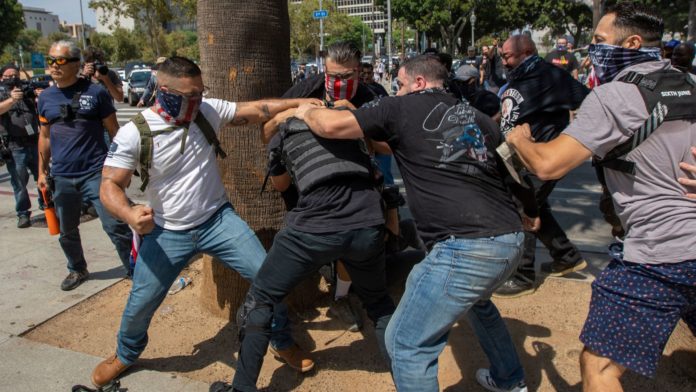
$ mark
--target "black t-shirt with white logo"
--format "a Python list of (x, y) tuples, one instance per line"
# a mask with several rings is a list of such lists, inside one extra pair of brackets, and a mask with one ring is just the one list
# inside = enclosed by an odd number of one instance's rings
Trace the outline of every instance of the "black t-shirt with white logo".
[(399, 97), (386, 97), (357, 109), (353, 113), (366, 136), (378, 141), (386, 141), (390, 145), (404, 180), (409, 206), (416, 220), (420, 236), (428, 247), (450, 236), (466, 238), (475, 238), (506, 234), (522, 230), (521, 220), (503, 176), (507, 174), (494, 149), (502, 142), (502, 136), (496, 124), (487, 116), (442, 90), (427, 90)]

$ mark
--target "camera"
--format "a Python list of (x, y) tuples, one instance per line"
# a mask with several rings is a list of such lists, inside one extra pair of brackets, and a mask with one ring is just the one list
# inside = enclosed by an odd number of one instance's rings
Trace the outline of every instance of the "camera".
[(9, 93), (16, 88), (19, 88), (24, 94), (25, 98), (33, 99), (36, 97), (35, 92), (35, 88), (30, 82), (23, 81), (18, 78), (12, 78), (3, 81), (2, 83), (8, 91)]
[(102, 75), (107, 75), (109, 71), (109, 70), (108, 66), (100, 61), (99, 62), (98, 60), (93, 63), (94, 65), (94, 69), (100, 73)]

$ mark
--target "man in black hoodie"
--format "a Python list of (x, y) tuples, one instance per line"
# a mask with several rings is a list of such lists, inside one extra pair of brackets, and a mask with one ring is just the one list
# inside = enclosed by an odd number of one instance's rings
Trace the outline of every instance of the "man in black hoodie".
[[(501, 131), (505, 134), (517, 125), (527, 123), (531, 125), (533, 137), (536, 141), (547, 142), (557, 137), (570, 121), (570, 111), (578, 108), (589, 90), (577, 81), (568, 73), (539, 57), (534, 43), (528, 35), (517, 35), (509, 38), (502, 47), (501, 55), (503, 63), (507, 70), (508, 86), (501, 98)], [(529, 172), (524, 174), (529, 175), (535, 186), (541, 224), (540, 230), (534, 234), (526, 233), (525, 250), (517, 272), (496, 291), (495, 297), (516, 297), (533, 293), (536, 287), (535, 283), (534, 260), (536, 239), (541, 240), (552, 256), (553, 262), (542, 265), (542, 271), (552, 276), (560, 276), (585, 268), (586, 264), (578, 250), (570, 241), (563, 230), (553, 216), (547, 199), (558, 181), (542, 181)]]

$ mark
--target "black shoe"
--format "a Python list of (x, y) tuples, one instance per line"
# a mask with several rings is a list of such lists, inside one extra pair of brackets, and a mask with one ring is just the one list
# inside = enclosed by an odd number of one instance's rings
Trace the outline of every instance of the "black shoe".
[(536, 291), (536, 288), (533, 281), (521, 275), (517, 274), (506, 281), (493, 293), (493, 297), (500, 298), (515, 298), (532, 294)]
[(232, 385), (221, 381), (217, 381), (213, 383), (212, 383), (209, 389), (209, 392), (236, 392), (237, 390), (232, 387)]
[(31, 226), (31, 223), (30, 216), (26, 215), (19, 215), (18, 218), (17, 228), (27, 228)]
[(65, 278), (61, 284), (61, 289), (64, 291), (68, 291), (72, 290), (76, 288), (88, 279), (89, 274), (87, 270), (80, 272), (70, 272), (68, 276)]
[(348, 325), (347, 330), (351, 332), (357, 332), (362, 328), (363, 324), (362, 316), (358, 307), (351, 300), (350, 296), (345, 296), (333, 302), (327, 312), (330, 317), (339, 319), (339, 320)]
[(550, 276), (559, 277), (566, 275), (570, 273), (582, 270), (587, 267), (587, 263), (584, 259), (580, 259), (580, 260), (574, 263), (568, 263), (559, 261), (555, 261), (547, 263), (541, 265), (541, 271), (546, 274)]

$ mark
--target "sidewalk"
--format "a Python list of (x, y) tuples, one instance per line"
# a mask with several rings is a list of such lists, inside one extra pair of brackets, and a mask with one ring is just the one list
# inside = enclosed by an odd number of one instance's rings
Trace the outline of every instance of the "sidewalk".
[[(67, 274), (65, 258), (59, 245), (57, 236), (49, 236), (41, 211), (33, 211), (33, 228), (17, 229), (13, 193), (6, 170), (3, 166), (0, 170), (0, 259), (0, 284), (5, 292), (0, 299), (0, 391), (69, 391), (74, 384), (90, 385), (90, 370), (102, 359), (96, 357), (23, 339), (23, 334), (60, 313), (123, 279), (124, 273), (113, 246), (104, 232), (98, 219), (80, 224), (80, 231), (90, 273), (90, 279), (75, 290), (66, 292), (60, 290), (60, 283)], [(129, 392), (150, 391), (207, 391), (209, 385), (165, 373), (150, 371), (139, 371), (128, 378), (128, 388)], [(36, 188), (31, 188), (32, 202), (36, 205)]]

